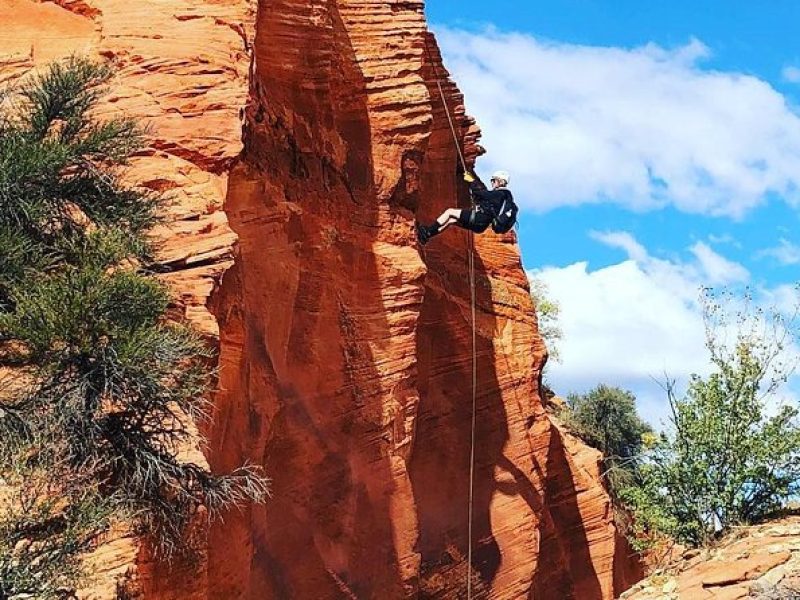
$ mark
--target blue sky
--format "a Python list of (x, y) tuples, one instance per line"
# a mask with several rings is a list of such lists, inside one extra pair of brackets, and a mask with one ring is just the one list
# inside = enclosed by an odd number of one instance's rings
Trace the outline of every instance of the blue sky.
[[(427, 14), (442, 47), (446, 65), (465, 94), (468, 111), (479, 119), (488, 154), (479, 161), (479, 174), (503, 167), (512, 172), (512, 189), (523, 207), (520, 238), (526, 269), (545, 282), (562, 306), (562, 364), (552, 366), (550, 378), (558, 392), (583, 391), (601, 381), (633, 389), (647, 418), (656, 423), (665, 415), (663, 396), (653, 380), (666, 373), (683, 380), (690, 372), (708, 372), (697, 292), (700, 285), (752, 289), (759, 303), (790, 309), (795, 297), (790, 289), (800, 278), (800, 43), (795, 28), (800, 19), (800, 2), (773, 0), (768, 4), (741, 1), (667, 2), (562, 0), (548, 2), (427, 0)], [(800, 379), (782, 393), (789, 402), (800, 396)]]
[(635, 47), (654, 42), (668, 46), (683, 44), (691, 37), (697, 37), (714, 49), (716, 55), (709, 66), (754, 74), (772, 81), (785, 92), (793, 92), (793, 86), (785, 86), (781, 81), (781, 71), (787, 63), (800, 62), (800, 47), (796, 41), (796, 25), (800, 20), (800, 4), (793, 0), (771, 0), (768, 4), (743, 0), (677, 0), (649, 2), (638, 0), (619, 0), (609, 1), (571, 0), (522, 2), (518, 0), (495, 0), (490, 3), (474, 0), (427, 0), (427, 12), (430, 22), (475, 31), (490, 23), (505, 31), (524, 31), (545, 39), (588, 45)]

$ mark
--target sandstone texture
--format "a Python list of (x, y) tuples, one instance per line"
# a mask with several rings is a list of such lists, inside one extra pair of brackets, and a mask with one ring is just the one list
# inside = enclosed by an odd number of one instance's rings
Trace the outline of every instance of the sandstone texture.
[[(247, 462), (262, 465), (273, 479), (273, 499), (266, 505), (235, 510), (210, 528), (206, 553), (192, 564), (163, 565), (149, 559), (143, 546), (122, 534), (91, 556), (99, 580), (83, 597), (112, 599), (119, 584), (146, 598), (218, 599), (465, 598), (473, 382), (469, 255), (473, 242), (464, 231), (447, 231), (421, 252), (414, 242), (413, 220), (430, 221), (448, 206), (469, 203), (437, 79), (470, 167), (481, 151), (476, 124), (465, 114), (462, 95), (448, 77), (419, 0), (144, 0), (134, 3), (117, 0), (0, 0), (2, 82), (10, 82), (52, 59), (78, 52), (113, 61), (118, 68), (103, 112), (126, 112), (151, 124), (152, 146), (133, 162), (130, 178), (172, 197), (169, 219), (155, 234), (166, 281), (175, 289), (175, 314), (192, 321), (218, 347), (220, 372), (205, 457), (214, 470), (228, 470)], [(641, 577), (641, 566), (614, 528), (609, 500), (599, 481), (599, 456), (560, 429), (542, 407), (539, 378), (546, 356), (514, 234), (489, 234), (474, 239), (477, 381), (472, 550), (475, 598), (585, 600), (614, 598)]]
[(685, 553), (670, 564), (636, 585), (620, 597), (625, 600), (738, 600), (748, 598), (772, 600), (800, 598), (800, 517), (790, 517), (762, 525), (737, 530), (712, 549)]

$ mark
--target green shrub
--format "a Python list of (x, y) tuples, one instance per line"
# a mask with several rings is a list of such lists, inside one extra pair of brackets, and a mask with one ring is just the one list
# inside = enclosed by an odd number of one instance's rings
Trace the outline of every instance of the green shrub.
[(538, 331), (547, 344), (550, 360), (560, 362), (560, 354), (559, 343), (564, 335), (559, 324), (560, 304), (551, 297), (547, 284), (534, 276), (530, 278), (531, 294), (536, 310), (538, 321)]
[(734, 525), (752, 523), (773, 512), (797, 493), (800, 474), (800, 430), (797, 425), (798, 410), (792, 406), (780, 406), (768, 411), (767, 402), (794, 369), (794, 361), (785, 362), (786, 350), (793, 334), (792, 327), (778, 312), (765, 313), (746, 299), (732, 319), (729, 308), (736, 299), (727, 296), (722, 303), (709, 291), (704, 304), (708, 347), (714, 371), (708, 377), (692, 376), (686, 395), (677, 397), (673, 383), (667, 384), (668, 400), (672, 411), (671, 428), (655, 442), (639, 472), (639, 484), (626, 490), (623, 496), (627, 504), (634, 509), (639, 533), (663, 533), (693, 545), (705, 544)]
[(612, 501), (613, 517), (619, 531), (632, 539), (637, 550), (645, 547), (635, 535), (630, 513), (622, 499), (623, 492), (636, 484), (642, 454), (646, 441), (653, 436), (652, 429), (638, 415), (634, 395), (620, 388), (601, 384), (586, 394), (572, 394), (568, 396), (566, 405), (559, 415), (567, 428), (590, 446), (600, 450), (603, 455), (602, 463), (603, 467), (602, 476)]
[[(0, 117), (0, 362), (15, 365), (16, 380), (0, 387), (0, 599), (26, 593), (38, 598), (65, 598), (82, 576), (79, 556), (93, 545), (114, 518), (132, 521), (164, 555), (191, 549), (186, 527), (199, 516), (201, 504), (212, 517), (227, 507), (249, 501), (265, 501), (268, 481), (253, 467), (245, 466), (230, 474), (217, 475), (178, 456), (198, 439), (193, 422), (204, 417), (214, 357), (199, 336), (185, 326), (167, 321), (168, 290), (134, 265), (147, 264), (149, 253), (146, 232), (156, 219), (160, 199), (119, 183), (119, 169), (142, 142), (142, 132), (131, 120), (119, 119), (98, 123), (91, 115), (110, 69), (76, 58), (55, 64), (15, 92), (19, 102), (5, 105)], [(13, 502), (2, 502), (11, 493)]]
[(616, 459), (626, 459), (637, 456), (641, 452), (643, 435), (652, 432), (652, 428), (638, 417), (634, 395), (620, 388), (602, 384), (584, 395), (570, 394), (567, 399), (569, 423), (577, 434), (590, 445), (600, 450), (606, 457)]
[(567, 399), (567, 409), (561, 416), (568, 428), (591, 446), (601, 451), (604, 456), (605, 477), (609, 484), (610, 491), (615, 494), (624, 486), (632, 482), (643, 446), (643, 436), (653, 433), (651, 427), (638, 416), (634, 395), (617, 387), (600, 385), (584, 395), (570, 394)]
[(125, 165), (128, 157), (142, 146), (144, 132), (130, 119), (120, 118), (99, 122), (90, 113), (104, 91), (103, 85), (111, 75), (110, 67), (73, 57), (62, 63), (53, 63), (42, 75), (34, 77), (5, 96), (0, 112), (0, 249), (0, 306), (7, 303), (7, 286), (45, 268), (71, 259), (65, 246), (86, 235), (86, 227), (81, 222), (80, 214), (117, 236), (122, 254), (142, 256), (148, 251), (143, 235), (157, 220), (160, 198), (121, 183), (119, 167)]
[(25, 446), (31, 438), (39, 441), (38, 460), (48, 464), (60, 458), (80, 473), (91, 472), (114, 488), (114, 503), (157, 530), (160, 541), (171, 544), (180, 540), (182, 531), (200, 503), (215, 512), (249, 496), (261, 497), (265, 493), (248, 468), (227, 476), (212, 476), (199, 466), (181, 463), (175, 456), (182, 444), (191, 440), (186, 421), (204, 416), (204, 393), (209, 383), (209, 352), (201, 340), (188, 328), (162, 321), (168, 298), (166, 290), (154, 281), (126, 271), (105, 271), (92, 265), (70, 268), (25, 284), (18, 297), (14, 287), (12, 295), (17, 310), (0, 318), (0, 330), (21, 344), (22, 358), (38, 365), (37, 380), (28, 394), (2, 406), (6, 413), (17, 417), (20, 428), (6, 428), (6, 444)]
[[(106, 530), (112, 511), (110, 503), (99, 493), (92, 479), (77, 480), (66, 470), (60, 471), (65, 478), (56, 483), (52, 470), (42, 476), (30, 471), (23, 476), (7, 477), (0, 509), (0, 598), (35, 598), (45, 600), (73, 599), (72, 590), (87, 579), (81, 564), (82, 554), (91, 549)], [(57, 465), (49, 465), (56, 471)]]

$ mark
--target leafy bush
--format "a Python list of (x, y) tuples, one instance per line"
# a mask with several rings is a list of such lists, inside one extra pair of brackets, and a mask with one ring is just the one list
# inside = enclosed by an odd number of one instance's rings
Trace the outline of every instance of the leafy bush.
[(0, 305), (7, 303), (8, 286), (42, 270), (71, 259), (65, 246), (86, 235), (86, 220), (115, 234), (122, 254), (143, 255), (148, 247), (141, 235), (157, 220), (159, 198), (121, 183), (118, 168), (142, 145), (144, 132), (132, 119), (120, 118), (99, 122), (91, 116), (91, 110), (104, 92), (102, 85), (111, 75), (111, 67), (73, 58), (61, 63), (54, 63), (42, 75), (34, 77), (6, 97), (0, 116)]
[(632, 483), (643, 446), (643, 438), (648, 434), (652, 435), (652, 428), (639, 417), (633, 394), (620, 388), (604, 385), (600, 385), (584, 395), (570, 394), (567, 399), (567, 409), (560, 415), (569, 429), (591, 446), (601, 451), (604, 456), (604, 474), (610, 490), (615, 498), (619, 490)]
[(551, 360), (560, 361), (559, 343), (563, 336), (559, 323), (560, 306), (558, 302), (551, 297), (549, 289), (546, 283), (540, 279), (531, 276), (530, 280), (531, 288), (531, 295), (533, 299), (538, 319), (538, 329), (541, 336), (546, 342)]
[(567, 399), (569, 424), (590, 445), (602, 451), (606, 457), (621, 460), (637, 456), (641, 452), (643, 435), (653, 431), (638, 415), (633, 394), (620, 388), (602, 384), (584, 395), (570, 394)]
[[(93, 547), (99, 537), (106, 530), (112, 510), (111, 504), (99, 494), (91, 479), (80, 481), (70, 480), (65, 484), (55, 482), (51, 471), (43, 476), (28, 472), (24, 477), (11, 478), (6, 482), (10, 484), (0, 503), (0, 598), (35, 598), (44, 600), (73, 598), (72, 589), (86, 579), (82, 570), (81, 555)], [(60, 472), (65, 476), (70, 475), (65, 471)]]
[(733, 525), (752, 523), (773, 512), (797, 492), (800, 475), (800, 430), (797, 425), (798, 409), (792, 406), (779, 406), (767, 411), (767, 402), (794, 369), (794, 360), (784, 361), (792, 333), (792, 324), (777, 312), (764, 313), (746, 298), (733, 320), (729, 316), (732, 297), (717, 298), (707, 291), (704, 304), (708, 348), (714, 369), (709, 377), (692, 376), (685, 396), (677, 397), (673, 383), (667, 385), (669, 403), (672, 410), (671, 429), (657, 439), (639, 471), (640, 483), (624, 491), (624, 499), (635, 511), (637, 527), (640, 533), (664, 533), (692, 545), (704, 544)]
[[(15, 103), (6, 104), (0, 118), (0, 362), (15, 365), (16, 381), (0, 389), (0, 584), (0, 598), (29, 593), (38, 598), (61, 598), (80, 577), (79, 555), (95, 542), (114, 517), (132, 520), (166, 554), (187, 547), (187, 527), (203, 504), (212, 516), (227, 507), (247, 501), (264, 501), (268, 482), (254, 467), (244, 467), (228, 475), (213, 475), (203, 467), (177, 457), (198, 437), (192, 422), (204, 416), (213, 356), (199, 337), (186, 326), (166, 321), (169, 292), (135, 265), (146, 264), (149, 254), (146, 231), (157, 219), (159, 199), (120, 183), (120, 168), (142, 142), (142, 131), (127, 118), (98, 123), (91, 115), (111, 69), (75, 58), (56, 64), (18, 90)], [(15, 502), (2, 502), (4, 489)]]

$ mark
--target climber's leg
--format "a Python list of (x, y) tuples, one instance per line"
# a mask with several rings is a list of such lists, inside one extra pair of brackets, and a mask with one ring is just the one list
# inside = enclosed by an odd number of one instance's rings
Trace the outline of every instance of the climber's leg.
[(457, 223), (461, 216), (462, 210), (455, 208), (451, 208), (444, 211), (436, 221), (428, 227), (421, 224), (417, 224), (417, 233), (419, 241), (422, 245), (426, 244), (431, 238), (440, 233), (452, 225)]
[(463, 211), (461, 209), (453, 208), (445, 210), (443, 214), (437, 219), (437, 223), (439, 226), (439, 232), (443, 231), (450, 226), (458, 222)]

